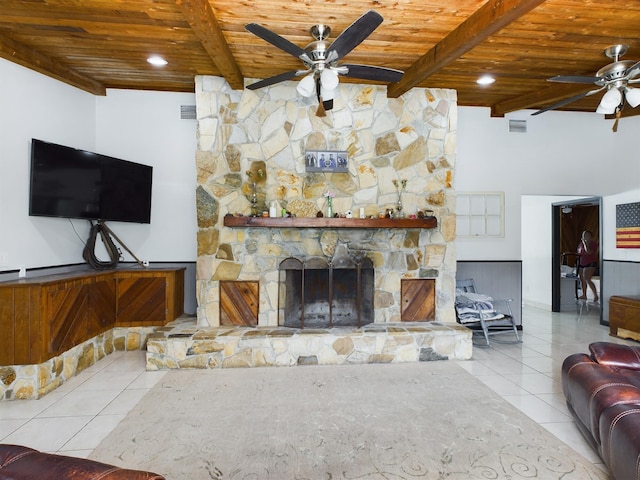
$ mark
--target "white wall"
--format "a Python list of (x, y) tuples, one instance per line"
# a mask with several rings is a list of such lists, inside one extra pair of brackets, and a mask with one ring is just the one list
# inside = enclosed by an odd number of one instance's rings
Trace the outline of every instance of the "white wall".
[[(28, 217), (28, 203), (30, 160), (30, 141), (34, 138), (90, 150), (95, 147), (95, 103), (94, 96), (4, 60), (0, 59), (0, 186), (0, 254), (7, 259), (0, 266), (0, 271), (16, 269), (20, 266), (33, 267), (81, 262), (82, 242), (77, 238), (68, 220)], [(79, 232), (85, 239), (87, 230), (78, 225)]]
[[(640, 127), (640, 117), (622, 118), (617, 134), (611, 131), (612, 123), (595, 114), (550, 111), (534, 117), (530, 116), (530, 111), (515, 112), (504, 118), (491, 118), (488, 109), (471, 107), (459, 107), (455, 189), (459, 191), (505, 191), (505, 237), (500, 239), (457, 239), (456, 246), (459, 260), (521, 260), (521, 225), (536, 226), (544, 220), (534, 216), (522, 217), (521, 196), (526, 195), (566, 195), (586, 197), (612, 195), (638, 188), (640, 181), (640, 163), (637, 159), (637, 133)], [(528, 133), (508, 133), (508, 118), (527, 120)]]
[(180, 105), (195, 105), (194, 94), (119, 90), (108, 90), (106, 97), (96, 97), (97, 109), (97, 135), (96, 148), (98, 152), (116, 157), (154, 166), (153, 180), (151, 224), (144, 226), (122, 222), (108, 224), (139, 258), (154, 261), (195, 261), (197, 252), (195, 192), (196, 188), (195, 152), (196, 148), (196, 120), (180, 120)]
[[(16, 270), (21, 266), (31, 268), (83, 263), (82, 250), (89, 231), (88, 221), (28, 216), (30, 141), (34, 138), (102, 153), (154, 166), (154, 177), (151, 226), (116, 222), (109, 224), (116, 233), (139, 257), (155, 261), (196, 261), (195, 168), (195, 120), (180, 120), (180, 104), (195, 104), (195, 95), (174, 93), (109, 91), (106, 97), (97, 97), (4, 60), (0, 59), (0, 186), (0, 272)], [(132, 259), (124, 250), (126, 260)]]

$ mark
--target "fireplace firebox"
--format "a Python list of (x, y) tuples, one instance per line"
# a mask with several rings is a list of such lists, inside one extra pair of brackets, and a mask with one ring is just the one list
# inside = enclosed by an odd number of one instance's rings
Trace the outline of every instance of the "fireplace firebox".
[(279, 266), (280, 277), (279, 300), (279, 324), (286, 327), (301, 328), (326, 328), (346, 326), (361, 326), (374, 322), (374, 271), (372, 261), (359, 252), (333, 257), (330, 261), (323, 257), (289, 258), (282, 261)]

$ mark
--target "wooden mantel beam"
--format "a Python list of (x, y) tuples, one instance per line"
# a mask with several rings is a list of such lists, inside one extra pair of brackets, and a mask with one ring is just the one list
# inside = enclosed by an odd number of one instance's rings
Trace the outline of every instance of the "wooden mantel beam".
[(212, 8), (208, 0), (175, 0), (177, 4), (214, 64), (215, 64), (232, 89), (239, 90), (244, 89), (244, 81), (243, 76), (232, 54), (229, 46), (225, 38)]
[(100, 82), (71, 68), (64, 64), (21, 43), (16, 41), (4, 34), (0, 34), (0, 57), (4, 58), (12, 62), (63, 82), (95, 95), (103, 96), (106, 95), (106, 87)]
[(388, 86), (388, 97), (396, 98), (403, 94), (475, 47), (491, 35), (495, 33), (544, 2), (546, 0), (489, 0), (406, 70), (401, 81)]

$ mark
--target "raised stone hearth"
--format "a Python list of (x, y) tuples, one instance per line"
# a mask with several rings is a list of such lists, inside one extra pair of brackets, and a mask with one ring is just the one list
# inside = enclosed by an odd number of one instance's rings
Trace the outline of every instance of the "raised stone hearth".
[(278, 327), (198, 327), (195, 319), (180, 319), (158, 330), (149, 337), (147, 345), (147, 370), (190, 368), (212, 369), (217, 368), (313, 365), (363, 364), (372, 363), (392, 363), (471, 358), (472, 350), (471, 331), (457, 324), (445, 324), (437, 322), (368, 324), (362, 327), (340, 327), (325, 329), (301, 329)]

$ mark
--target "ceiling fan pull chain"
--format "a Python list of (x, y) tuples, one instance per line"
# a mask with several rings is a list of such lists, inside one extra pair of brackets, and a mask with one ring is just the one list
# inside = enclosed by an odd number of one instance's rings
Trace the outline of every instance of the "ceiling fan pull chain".
[(614, 133), (617, 132), (619, 120), (621, 116), (621, 109), (618, 109), (616, 113), (616, 117), (613, 125), (612, 130)]

